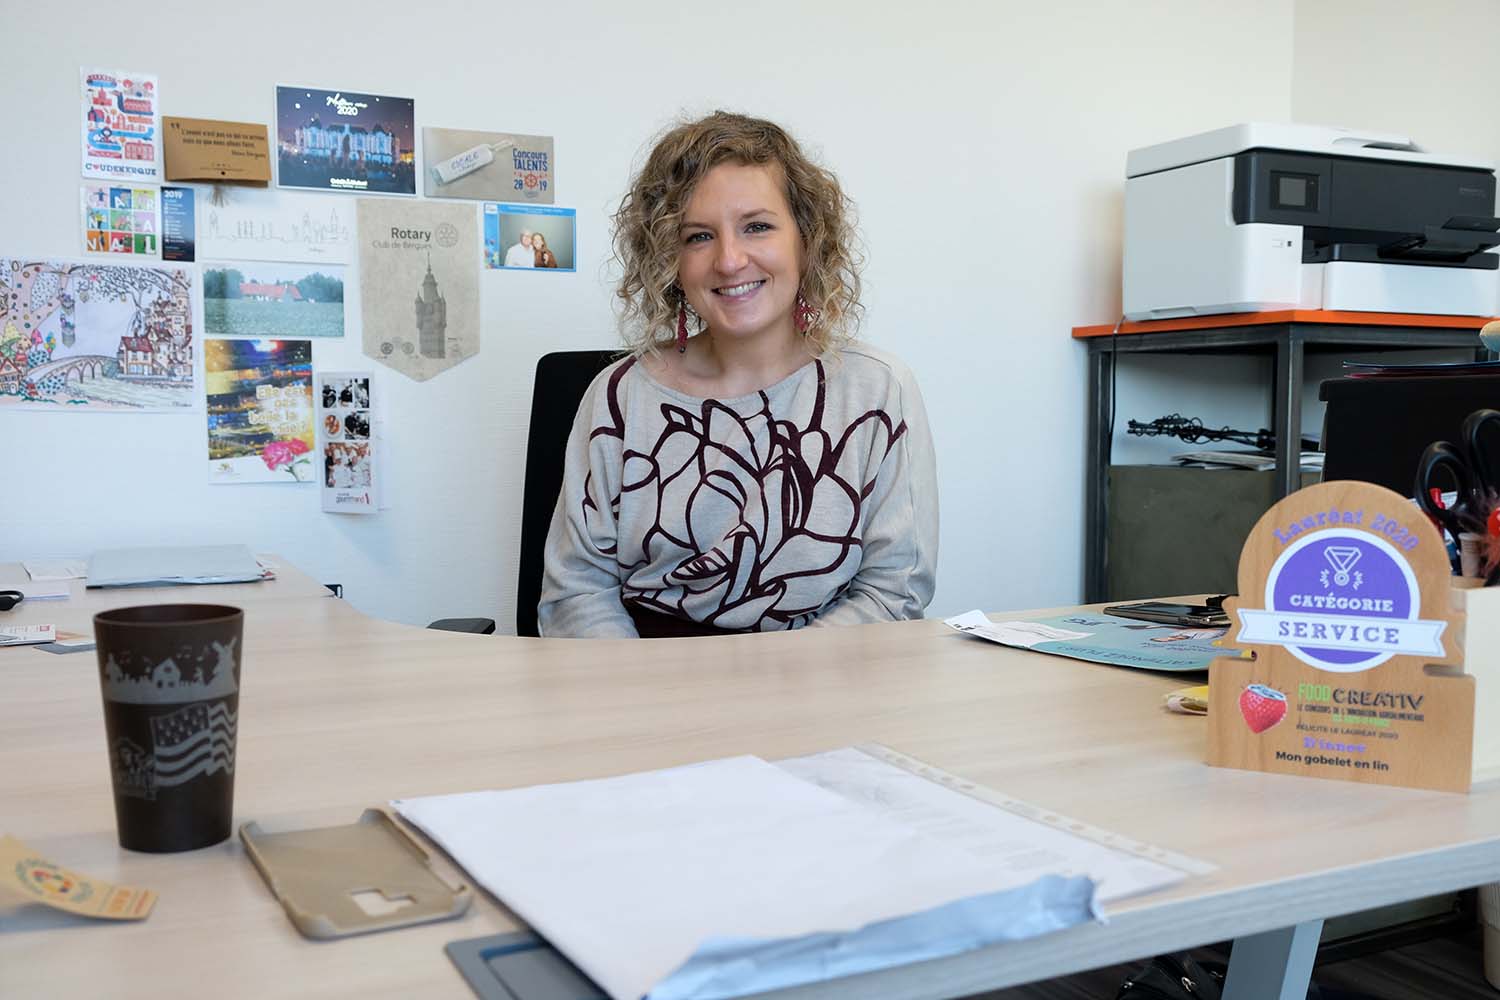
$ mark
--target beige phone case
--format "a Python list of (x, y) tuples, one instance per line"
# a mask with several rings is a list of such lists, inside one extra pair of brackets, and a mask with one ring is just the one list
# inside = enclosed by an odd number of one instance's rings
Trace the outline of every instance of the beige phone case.
[[(241, 826), (240, 837), (249, 856), (299, 931), (308, 938), (329, 939), (455, 917), (466, 911), (474, 895), (466, 884), (451, 888), (431, 870), (427, 853), (384, 812), (369, 808), (351, 825), (267, 834), (255, 821)], [(378, 892), (386, 901), (411, 900), (409, 904), (381, 915), (371, 915), (354, 900), (355, 893)]]

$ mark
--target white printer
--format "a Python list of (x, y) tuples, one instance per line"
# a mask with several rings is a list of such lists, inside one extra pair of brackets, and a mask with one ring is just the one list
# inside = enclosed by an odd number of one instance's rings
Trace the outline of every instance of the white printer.
[(1122, 311), (1133, 320), (1291, 308), (1491, 316), (1500, 308), (1500, 257), (1484, 251), (1500, 244), (1500, 219), (1495, 218), (1496, 177), (1492, 163), (1429, 154), (1404, 137), (1296, 124), (1243, 124), (1132, 151), (1127, 158)]

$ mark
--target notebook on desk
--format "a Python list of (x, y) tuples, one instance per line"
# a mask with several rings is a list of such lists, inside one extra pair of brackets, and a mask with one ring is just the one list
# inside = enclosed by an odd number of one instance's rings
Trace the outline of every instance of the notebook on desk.
[(89, 560), (86, 583), (89, 588), (207, 584), (254, 582), (267, 578), (267, 573), (245, 545), (219, 545), (215, 546), (167, 546), (101, 550), (94, 553)]

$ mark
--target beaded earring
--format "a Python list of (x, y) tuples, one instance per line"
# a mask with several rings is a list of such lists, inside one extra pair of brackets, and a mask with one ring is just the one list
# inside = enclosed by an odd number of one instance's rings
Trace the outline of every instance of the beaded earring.
[(819, 313), (807, 303), (800, 289), (797, 294), (794, 309), (794, 325), (797, 331), (805, 336), (812, 325), (816, 323)]
[(688, 339), (687, 318), (685, 299), (680, 302), (677, 316), (676, 337), (678, 353), (685, 353)]

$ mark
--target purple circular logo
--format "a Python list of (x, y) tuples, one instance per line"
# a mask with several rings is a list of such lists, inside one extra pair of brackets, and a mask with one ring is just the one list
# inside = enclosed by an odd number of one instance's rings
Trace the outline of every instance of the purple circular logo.
[(1309, 534), (1288, 545), (1273, 565), (1266, 581), (1265, 608), (1289, 616), (1280, 626), (1286, 639), (1308, 639), (1308, 645), (1284, 643), (1294, 656), (1313, 667), (1333, 672), (1356, 672), (1369, 669), (1389, 660), (1395, 652), (1318, 646), (1317, 639), (1341, 639), (1350, 634), (1367, 634), (1384, 619), (1394, 623), (1412, 621), (1420, 610), (1420, 589), (1407, 561), (1390, 543), (1373, 535), (1334, 529)]

